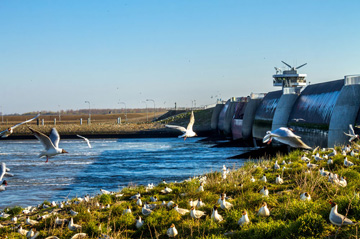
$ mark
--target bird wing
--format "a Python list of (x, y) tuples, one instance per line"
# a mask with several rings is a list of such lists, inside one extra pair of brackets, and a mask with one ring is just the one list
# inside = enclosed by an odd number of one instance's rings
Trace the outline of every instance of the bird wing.
[(0, 170), (0, 181), (2, 181), (2, 180), (5, 175), (6, 171), (6, 167), (5, 163), (1, 163)]
[(29, 127), (30, 131), (31, 130), (34, 135), (40, 142), (45, 148), (47, 150), (49, 150), (51, 148), (55, 148), (55, 147), (49, 137), (44, 134)]
[(275, 139), (284, 144), (288, 145), (292, 147), (297, 148), (311, 149), (311, 147), (305, 144), (301, 139), (292, 137), (277, 137), (273, 139)]
[(50, 135), (50, 137), (51, 141), (56, 148), (58, 148), (60, 140), (60, 136), (57, 130), (55, 129), (57, 128), (52, 128)]
[(40, 113), (35, 116), (35, 117), (25, 121), (17, 124), (11, 127), (13, 129), (14, 129), (19, 126), (21, 125), (29, 122), (32, 121), (40, 116)]
[(79, 137), (85, 140), (88, 145), (89, 148), (93, 148), (92, 147), (89, 140), (85, 137), (80, 135), (76, 135)]
[(185, 128), (181, 126), (169, 125), (165, 125), (165, 127), (170, 128), (176, 129), (184, 133), (186, 132), (186, 129)]
[(344, 132), (345, 135), (350, 137), (354, 137), (352, 136), (354, 135), (348, 134)]
[(349, 130), (350, 134), (355, 135), (355, 134), (352, 124), (349, 124)]
[(7, 137), (3, 135), (7, 134), (5, 133), (9, 131), (8, 129), (7, 129), (5, 130), (0, 132), (0, 136), (2, 136)]
[(345, 216), (338, 213), (339, 214), (332, 213), (330, 216), (330, 220), (335, 224), (340, 225), (344, 225), (353, 224), (353, 222), (349, 219), (345, 217)]
[(189, 123), (187, 127), (188, 132), (189, 131), (193, 131), (193, 126), (195, 122), (195, 119), (193, 111), (192, 110)]

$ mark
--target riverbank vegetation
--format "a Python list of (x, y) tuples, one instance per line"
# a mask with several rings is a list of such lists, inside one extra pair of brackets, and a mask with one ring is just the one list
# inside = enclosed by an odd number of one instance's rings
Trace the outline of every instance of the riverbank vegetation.
[[(73, 218), (75, 223), (83, 226), (79, 231), (86, 233), (89, 238), (168, 238), (167, 230), (173, 223), (178, 231), (177, 238), (320, 238), (358, 238), (358, 225), (345, 226), (339, 227), (332, 225), (329, 220), (329, 214), (331, 209), (330, 200), (338, 204), (338, 211), (355, 222), (360, 221), (360, 200), (359, 196), (360, 174), (360, 161), (358, 156), (354, 154), (345, 156), (356, 165), (349, 167), (344, 166), (344, 156), (339, 153), (333, 157), (333, 163), (328, 165), (327, 160), (316, 161), (312, 156), (312, 152), (306, 152), (305, 156), (319, 166), (310, 170), (306, 162), (302, 159), (304, 152), (297, 150), (285, 156), (278, 155), (277, 157), (246, 162), (244, 166), (238, 169), (231, 169), (231, 165), (227, 165), (231, 172), (225, 174), (220, 168), (218, 172), (213, 172), (181, 182), (161, 183), (151, 188), (144, 186), (134, 186), (125, 188), (119, 193), (98, 195), (87, 202), (83, 199), (73, 198), (70, 203), (60, 210), (59, 206), (46, 208), (42, 207), (27, 215), (39, 222), (33, 226), (25, 225), (25, 216), (18, 207), (5, 210), (9, 217), (0, 219), (1, 226), (0, 234), (4, 238), (26, 238), (18, 233), (17, 226), (21, 224), (25, 229), (35, 228), (41, 238), (54, 235), (60, 238), (70, 238), (77, 232), (69, 231), (67, 222), (63, 225), (55, 225), (56, 217), (67, 219)], [(192, 218), (189, 213), (182, 215), (173, 209), (173, 205), (167, 206), (170, 201), (182, 208), (190, 210), (189, 200), (197, 201), (200, 197), (205, 205), (195, 208), (207, 214), (199, 219)], [(141, 201), (156, 205), (151, 214), (144, 217), (141, 207), (137, 204), (138, 200), (130, 198), (138, 193), (141, 193)], [(319, 171), (322, 167), (326, 170), (341, 177), (346, 177), (347, 182), (346, 186), (329, 181), (329, 177), (321, 175)], [(227, 201), (234, 205), (229, 209), (224, 210), (217, 204), (221, 193), (226, 193)], [(257, 215), (263, 202), (267, 203), (270, 213), (270, 217), (261, 217)], [(214, 205), (218, 205), (218, 211), (224, 220), (215, 222), (211, 217)], [(250, 222), (240, 227), (238, 223), (243, 211), (247, 212)], [(306, 191), (311, 197), (310, 201), (300, 201), (300, 195)], [(144, 222), (141, 228), (136, 227), (136, 216), (141, 216)], [(258, 192), (266, 185), (270, 195), (264, 196)], [(283, 180), (282, 184), (275, 183), (278, 174)], [(16, 224), (10, 220), (14, 216), (19, 216)], [(280, 169), (274, 170), (275, 160), (280, 165)], [(47, 218), (41, 220), (37, 218), (44, 215), (52, 215)], [(164, 194), (165, 186), (173, 190)], [(70, 209), (79, 213), (71, 217)], [(124, 210), (130, 207), (131, 213), (124, 214)], [(332, 150), (319, 152), (326, 155), (333, 151)], [(260, 180), (265, 174), (267, 182)], [(199, 190), (201, 180), (204, 190)], [(152, 202), (151, 198), (156, 197), (158, 201)], [(341, 152), (341, 148), (337, 148), (337, 152)], [(281, 166), (282, 161), (287, 163)], [(167, 205), (162, 205), (164, 200)]]

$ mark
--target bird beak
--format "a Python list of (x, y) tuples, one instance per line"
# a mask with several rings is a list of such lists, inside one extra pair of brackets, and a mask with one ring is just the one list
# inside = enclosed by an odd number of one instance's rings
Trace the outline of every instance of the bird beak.
[(69, 153), (67, 151), (63, 149), (62, 152), (63, 153)]

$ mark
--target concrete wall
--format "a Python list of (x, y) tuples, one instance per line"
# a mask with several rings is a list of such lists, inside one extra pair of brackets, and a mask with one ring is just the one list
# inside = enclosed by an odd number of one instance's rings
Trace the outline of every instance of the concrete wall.
[(231, 135), (231, 125), (233, 117), (234, 117), (236, 106), (239, 103), (237, 102), (230, 102), (226, 112), (225, 114), (223, 130), (225, 135)]
[(345, 85), (340, 92), (330, 121), (328, 137), (328, 146), (333, 147), (334, 145), (345, 144), (349, 143), (349, 137), (344, 134), (344, 132), (348, 133), (349, 129), (349, 124), (352, 124), (354, 126), (359, 109), (360, 105), (360, 85)]
[(212, 114), (211, 121), (211, 129), (216, 130), (218, 126), (218, 123), (219, 115), (224, 106), (224, 104), (217, 104), (214, 109)]
[(253, 124), (255, 117), (255, 115), (256, 111), (262, 100), (263, 99), (249, 99), (251, 100), (247, 103), (246, 108), (244, 114), (242, 128), (242, 135), (243, 139), (248, 139), (252, 138), (252, 132)]
[(277, 91), (269, 92), (263, 99), (257, 109), (252, 129), (252, 135), (254, 138), (261, 139), (265, 136), (267, 131), (271, 130), (272, 126), (273, 117), (275, 113), (279, 100), (282, 95), (282, 90)]
[(294, 104), (298, 97), (298, 95), (296, 94), (283, 94), (280, 98), (280, 99), (277, 105), (275, 113), (273, 119), (271, 131), (277, 129), (281, 127), (287, 127), (288, 122), (290, 114), (292, 110)]

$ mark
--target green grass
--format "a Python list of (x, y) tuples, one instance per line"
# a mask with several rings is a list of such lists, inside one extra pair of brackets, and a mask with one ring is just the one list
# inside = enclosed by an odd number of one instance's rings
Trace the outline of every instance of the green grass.
[[(338, 155), (334, 158), (334, 164), (329, 167), (326, 162), (316, 162), (319, 166), (338, 174), (347, 177), (348, 186), (344, 188), (335, 185), (328, 182), (327, 177), (321, 177), (317, 169), (308, 174), (306, 164), (300, 159), (304, 152), (299, 151), (292, 151), (289, 155), (276, 157), (269, 160), (259, 160), (249, 161), (241, 168), (233, 170), (224, 181), (219, 172), (206, 174), (207, 179), (204, 185), (205, 191), (200, 193), (196, 191), (200, 184), (198, 179), (167, 185), (174, 190), (166, 196), (160, 192), (165, 186), (161, 184), (152, 189), (147, 191), (144, 186), (125, 188), (121, 192), (125, 196), (119, 197), (107, 195), (98, 196), (89, 202), (82, 202), (76, 205), (66, 206), (55, 215), (39, 222), (34, 228), (40, 232), (41, 238), (53, 235), (63, 238), (70, 238), (76, 233), (68, 230), (67, 225), (63, 227), (54, 225), (55, 217), (70, 219), (69, 209), (79, 212), (74, 218), (74, 223), (82, 225), (82, 232), (87, 233), (90, 238), (98, 238), (102, 234), (106, 234), (114, 238), (167, 238), (166, 231), (173, 222), (179, 233), (178, 238), (336, 238), (358, 238), (356, 226), (345, 226), (340, 230), (329, 222), (328, 218), (331, 208), (329, 200), (335, 201), (338, 205), (338, 213), (345, 214), (353, 221), (360, 221), (360, 199), (354, 196), (354, 192), (360, 192), (360, 165), (360, 158), (346, 156), (357, 165), (347, 169), (343, 165), (344, 156)], [(194, 200), (200, 197), (206, 205), (199, 210), (206, 211), (206, 216), (195, 220), (191, 218), (189, 214), (183, 215), (178, 214), (175, 210), (160, 206), (161, 202), (171, 200), (178, 204), (180, 208), (190, 209), (189, 203), (190, 197)], [(216, 203), (221, 193), (226, 193), (234, 207), (229, 210), (218, 209), (224, 220), (218, 223), (211, 221), (211, 209)], [(159, 201), (155, 203), (159, 206), (148, 216), (142, 216), (141, 207), (136, 205), (136, 200), (128, 199), (137, 192), (141, 193), (143, 202), (149, 202), (151, 196), (157, 195)], [(1, 224), (7, 226), (0, 229), (0, 235), (9, 238), (23, 238), (12, 227), (11, 219), (2, 219)], [(268, 204), (271, 214), (269, 218), (261, 218), (257, 216), (257, 212), (264, 201)], [(243, 210), (247, 211), (251, 223), (239, 228), (237, 223)], [(288, 162), (292, 160), (292, 165), (286, 165), (287, 169), (274, 171), (273, 167), (275, 160)], [(141, 216), (145, 222), (143, 227), (138, 230), (135, 226), (135, 220), (136, 216)], [(312, 200), (308, 202), (300, 201), (300, 194), (306, 191), (310, 193)], [(30, 215), (32, 219), (52, 211), (51, 208), (36, 212)], [(269, 197), (262, 197), (258, 192), (266, 184), (269, 190)], [(283, 175), (284, 183), (280, 185), (275, 184), (275, 178), (277, 174)], [(21, 214), (21, 207), (12, 208), (7, 212), (13, 215)], [(24, 224), (25, 216), (21, 215), (18, 220), (28, 231), (31, 227)], [(97, 201), (104, 205), (111, 204), (109, 209), (99, 209), (96, 205)], [(123, 215), (123, 211), (129, 205), (133, 214)], [(268, 183), (259, 181), (263, 174), (267, 175)], [(250, 182), (251, 175), (255, 178), (256, 182)], [(242, 188), (238, 187), (239, 183), (243, 184)], [(311, 158), (310, 152), (306, 155)]]

